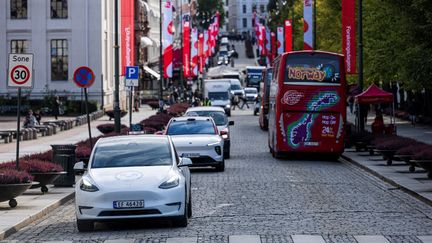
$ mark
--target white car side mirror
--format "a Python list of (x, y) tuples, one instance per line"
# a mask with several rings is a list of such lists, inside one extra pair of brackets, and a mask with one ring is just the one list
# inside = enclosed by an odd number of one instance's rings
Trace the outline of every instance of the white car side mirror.
[(190, 158), (183, 157), (180, 162), (179, 167), (188, 166), (192, 165), (192, 162)]
[(82, 161), (75, 163), (74, 167), (73, 168), (75, 172), (84, 172), (86, 169), (85, 163)]

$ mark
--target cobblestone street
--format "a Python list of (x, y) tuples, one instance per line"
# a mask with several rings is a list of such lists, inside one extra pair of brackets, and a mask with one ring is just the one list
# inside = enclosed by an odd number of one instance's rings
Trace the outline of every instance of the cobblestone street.
[(139, 222), (107, 224), (96, 224), (96, 232), (86, 233), (79, 233), (75, 226), (74, 202), (70, 201), (43, 218), (7, 238), (6, 241), (15, 240), (20, 242), (69, 241), (103, 242), (107, 240), (129, 239), (133, 242), (166, 242), (169, 237), (197, 237), (197, 242), (229, 242), (229, 235), (259, 235), (261, 242), (293, 242), (292, 235), (319, 235), (327, 242), (357, 242), (355, 235), (382, 235), (390, 242), (421, 242), (417, 236), (432, 235), (432, 211), (431, 207), (368, 174), (347, 162), (284, 160), (275, 160), (268, 151), (267, 142), (267, 133), (260, 130), (256, 116), (252, 116), (252, 111), (236, 111), (230, 119), (235, 121), (232, 131), (231, 159), (226, 160), (226, 171), (219, 173), (209, 169), (192, 169), (193, 216), (187, 228), (174, 228), (167, 222)]

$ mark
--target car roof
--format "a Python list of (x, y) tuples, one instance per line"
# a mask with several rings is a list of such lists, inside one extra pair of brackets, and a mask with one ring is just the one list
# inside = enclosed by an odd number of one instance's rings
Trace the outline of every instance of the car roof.
[(223, 108), (222, 107), (210, 106), (200, 106), (196, 107), (192, 107), (187, 109), (186, 112), (187, 114), (187, 112), (198, 111), (216, 111), (225, 112)]
[(163, 141), (168, 141), (168, 136), (162, 135), (120, 135), (122, 136), (103, 137), (98, 140), (98, 144), (110, 143), (114, 141), (120, 143), (127, 143), (128, 141), (141, 142)]
[(187, 121), (213, 121), (213, 118), (209, 117), (201, 116), (192, 116), (194, 117), (188, 116), (183, 116), (185, 117), (181, 117), (171, 118), (172, 122)]

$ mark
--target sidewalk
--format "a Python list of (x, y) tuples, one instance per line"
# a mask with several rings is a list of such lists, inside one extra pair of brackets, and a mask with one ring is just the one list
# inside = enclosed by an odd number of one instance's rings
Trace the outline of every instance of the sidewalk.
[[(393, 161), (393, 166), (387, 166), (385, 160), (379, 155), (370, 156), (368, 152), (355, 152), (354, 149), (346, 149), (342, 157), (372, 174), (400, 189), (410, 194), (431, 205), (432, 205), (432, 180), (428, 179), (425, 171), (418, 167), (414, 173), (410, 173), (408, 170), (408, 166), (405, 162)], [(432, 127), (421, 125), (412, 126), (410, 122), (396, 118), (397, 135), (414, 139), (428, 144), (432, 144)], [(366, 127), (370, 132), (370, 125), (374, 119), (374, 112), (369, 112), (368, 121)], [(354, 124), (355, 116), (347, 111), (347, 120)], [(384, 116), (384, 123), (389, 124), (390, 117)]]
[[(57, 187), (49, 186), (49, 192), (45, 194), (41, 193), (40, 188), (30, 189), (16, 199), (19, 205), (15, 208), (9, 208), (8, 201), (0, 203), (0, 240), (1, 240), (36, 220), (68, 201), (74, 197), (74, 187)], [(42, 137), (35, 140), (24, 141), (20, 142), (20, 157), (26, 154), (41, 152), (51, 149), (51, 144), (73, 144), (88, 138), (88, 129), (86, 124), (66, 131), (62, 131), (49, 137)], [(16, 143), (0, 144), (0, 163), (15, 159)], [(141, 107), (139, 112), (134, 112), (132, 116), (132, 123), (136, 123), (156, 113), (156, 111), (145, 105)], [(101, 118), (91, 122), (92, 137), (94, 137), (102, 134), (96, 129), (96, 125), (107, 123), (113, 123), (113, 121), (109, 121), (109, 117), (105, 116)], [(122, 124), (129, 125), (129, 114), (121, 119)], [(16, 122), (16, 120), (6, 122), (3, 118), (3, 123), (0, 121), (1, 126), (9, 122)]]

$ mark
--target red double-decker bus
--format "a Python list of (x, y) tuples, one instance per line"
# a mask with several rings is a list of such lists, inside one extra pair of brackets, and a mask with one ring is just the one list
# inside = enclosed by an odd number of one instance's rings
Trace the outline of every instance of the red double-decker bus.
[(327, 153), (331, 159), (338, 158), (344, 150), (344, 141), (346, 118), (346, 82), (344, 62), (344, 57), (340, 54), (318, 51), (297, 51), (281, 54), (273, 63), (273, 77), (270, 87), (269, 126), (268, 141), (270, 151), (274, 157), (280, 157), (282, 153), (290, 152), (311, 153)]

